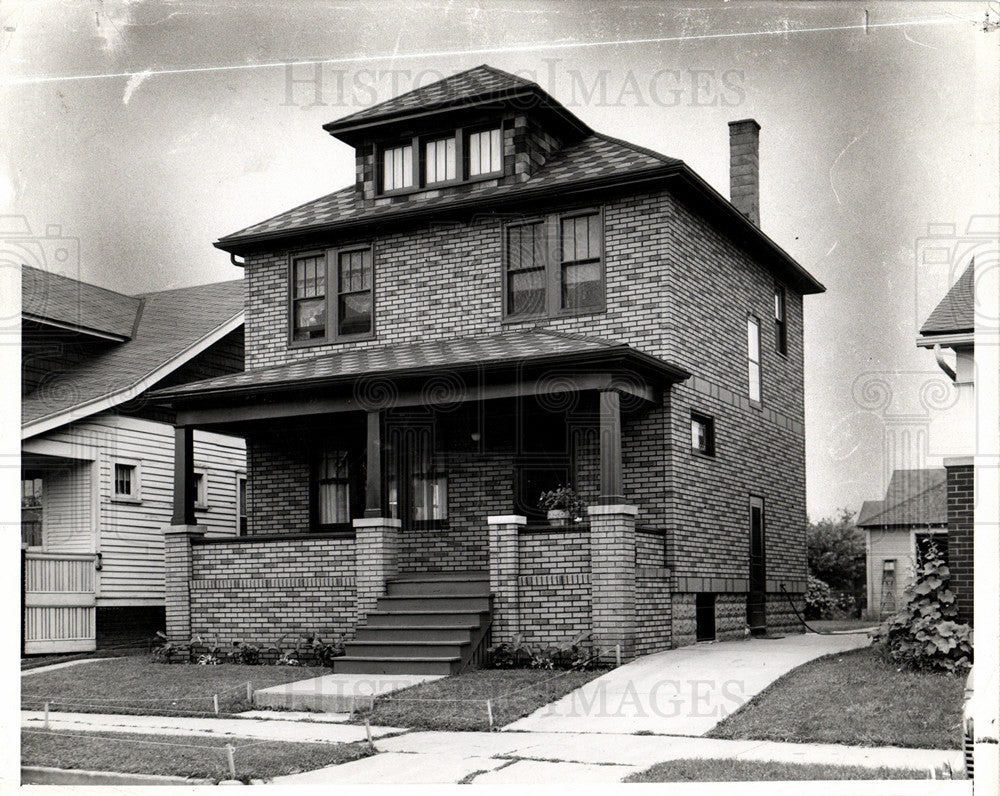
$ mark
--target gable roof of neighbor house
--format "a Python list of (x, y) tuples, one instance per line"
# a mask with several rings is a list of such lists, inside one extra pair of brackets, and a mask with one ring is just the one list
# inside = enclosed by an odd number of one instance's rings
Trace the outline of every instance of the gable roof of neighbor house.
[[(110, 306), (120, 299), (120, 306), (129, 306), (132, 300), (140, 301), (142, 310), (129, 339), (97, 355), (80, 365), (59, 373), (22, 399), (22, 438), (27, 438), (131, 400), (243, 323), (243, 280), (231, 281), (163, 291), (132, 297), (108, 291), (104, 298)], [(25, 292), (24, 306), (36, 306), (40, 299), (32, 292), (48, 281), (29, 278), (23, 281)], [(92, 286), (86, 285), (80, 292), (90, 296)]]
[(351, 382), (361, 377), (378, 378), (404, 378), (446, 366), (452, 374), (467, 368), (478, 370), (513, 366), (602, 362), (620, 359), (660, 373), (671, 380), (684, 380), (690, 375), (687, 371), (620, 343), (597, 338), (542, 329), (508, 331), (493, 335), (425, 341), (407, 344), (389, 344), (367, 349), (343, 351), (280, 365), (231, 374), (156, 391), (152, 395), (157, 400), (181, 398), (190, 395), (201, 397), (216, 394), (256, 393), (274, 389), (289, 390)]
[(25, 319), (101, 338), (123, 342), (131, 338), (141, 311), (142, 301), (141, 297), (129, 296), (64, 276), (27, 266), (22, 266), (22, 315)]
[(793, 258), (681, 160), (595, 132), (535, 84), (484, 64), (323, 126), (334, 135), (354, 126), (371, 127), (409, 113), (433, 113), (488, 101), (508, 101), (516, 92), (527, 91), (534, 95), (535, 107), (554, 113), (575, 126), (578, 140), (568, 142), (550, 161), (523, 182), (501, 185), (481, 184), (461, 193), (443, 192), (437, 197), (367, 206), (352, 185), (225, 236), (213, 245), (239, 256), (286, 239), (312, 240), (327, 233), (391, 221), (415, 219), (492, 204), (546, 201), (555, 194), (563, 197), (591, 195), (624, 185), (636, 190), (668, 180), (706, 212), (719, 216), (733, 234), (770, 261), (789, 284), (802, 293), (820, 293), (826, 289)]
[(966, 269), (935, 308), (920, 329), (920, 335), (953, 334), (974, 331), (974, 315), (975, 261), (973, 257)]
[(890, 526), (918, 526), (943, 525), (947, 523), (946, 472), (943, 468), (897, 470), (893, 472), (884, 501), (864, 501), (856, 526), (868, 528)]

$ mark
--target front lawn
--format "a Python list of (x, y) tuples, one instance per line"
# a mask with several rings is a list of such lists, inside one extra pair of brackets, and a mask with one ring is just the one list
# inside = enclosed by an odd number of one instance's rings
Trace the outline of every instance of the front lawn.
[(825, 656), (799, 667), (780, 678), (709, 732), (709, 738), (746, 739), (945, 749), (961, 749), (960, 722), (965, 677), (909, 671), (882, 657), (876, 646)]
[(738, 759), (680, 759), (657, 764), (647, 770), (630, 775), (623, 781), (630, 783), (646, 783), (748, 781), (839, 780), (876, 780), (927, 779), (927, 773), (915, 770), (880, 767), (870, 768), (859, 766), (840, 766), (820, 764), (798, 764), (769, 761), (758, 761)]
[(48, 701), (52, 711), (154, 715), (214, 715), (213, 695), (218, 694), (220, 713), (233, 713), (252, 709), (246, 698), (246, 685), (249, 680), (254, 690), (327, 674), (329, 669), (318, 667), (260, 666), (228, 664), (205, 666), (194, 664), (163, 664), (148, 655), (98, 661), (35, 674), (23, 679), (21, 685), (21, 707), (27, 710), (41, 710)]
[(246, 781), (302, 772), (361, 758), (372, 753), (365, 743), (340, 744), (263, 741), (253, 738), (188, 736), (118, 733), (54, 732), (38, 730), (22, 730), (22, 765), (130, 773), (163, 775), (218, 780), (231, 778), (226, 751), (226, 742), (235, 748), (233, 756), (237, 778)]
[[(601, 670), (579, 671), (558, 671), (534, 669), (479, 669), (415, 686), (378, 699), (373, 709), (365, 714), (373, 725), (452, 731), (486, 731), (490, 729), (488, 699), (492, 710), (494, 727), (498, 728), (526, 715), (563, 696), (602, 674)], [(354, 721), (363, 721), (365, 715), (359, 715)]]

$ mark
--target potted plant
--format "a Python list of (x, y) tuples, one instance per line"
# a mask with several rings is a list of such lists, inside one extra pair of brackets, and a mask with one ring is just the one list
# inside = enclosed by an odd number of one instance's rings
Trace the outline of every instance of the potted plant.
[(566, 525), (570, 520), (577, 521), (582, 517), (584, 506), (583, 502), (571, 485), (560, 485), (554, 490), (543, 492), (539, 499), (539, 506), (547, 511), (547, 516), (551, 526)]

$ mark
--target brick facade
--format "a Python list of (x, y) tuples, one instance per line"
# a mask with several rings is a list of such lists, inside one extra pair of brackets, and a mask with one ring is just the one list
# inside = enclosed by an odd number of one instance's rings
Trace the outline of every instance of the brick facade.
[(958, 612), (958, 621), (973, 624), (974, 599), (974, 468), (972, 464), (958, 464), (950, 465), (946, 460), (947, 483), (948, 550), (949, 568), (951, 574), (950, 587), (955, 592)]

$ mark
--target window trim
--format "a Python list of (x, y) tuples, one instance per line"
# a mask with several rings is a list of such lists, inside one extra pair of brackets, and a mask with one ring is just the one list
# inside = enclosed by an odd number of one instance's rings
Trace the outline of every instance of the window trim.
[(774, 316), (775, 338), (775, 350), (779, 355), (788, 356), (787, 328), (787, 296), (785, 288), (781, 285), (775, 283), (774, 288)]
[[(547, 318), (574, 317), (607, 313), (607, 262), (604, 205), (594, 207), (584, 207), (505, 222), (501, 228), (501, 256), (502, 324), (517, 323)], [(566, 219), (583, 217), (592, 215), (597, 216), (600, 234), (600, 255), (599, 259), (600, 281), (600, 303), (592, 307), (562, 308), (562, 223)], [(509, 311), (508, 283), (509, 229), (524, 226), (541, 223), (544, 237), (543, 246), (546, 257), (544, 268), (545, 299), (543, 311), (529, 314), (511, 315)]]
[[(322, 250), (311, 249), (290, 253), (288, 261), (288, 299), (287, 304), (288, 348), (297, 348), (376, 339), (376, 260), (374, 243), (370, 241), (356, 244), (333, 247)], [(339, 259), (341, 254), (369, 250), (371, 265), (371, 326), (370, 331), (350, 334), (339, 334), (339, 301), (340, 297), (339, 282)], [(294, 268), (296, 260), (304, 259), (317, 256), (322, 259), (325, 271), (326, 289), (324, 297), (326, 316), (326, 323), (323, 337), (295, 340)]]
[[(762, 405), (763, 390), (762, 385), (763, 381), (762, 374), (762, 359), (760, 325), (760, 319), (752, 313), (747, 313), (746, 323), (747, 331), (747, 346), (746, 360), (747, 364), (748, 388), (747, 396), (751, 405), (757, 407)], [(752, 323), (756, 330), (756, 339), (757, 359), (752, 359), (749, 343), (749, 329)], [(750, 367), (755, 363), (757, 367), (757, 376), (756, 380), (757, 398), (753, 398), (753, 382), (750, 377)]]
[[(118, 503), (140, 504), (142, 500), (142, 486), (141, 461), (133, 459), (115, 457), (110, 460), (110, 501)], [(117, 485), (116, 470), (119, 465), (125, 467), (131, 467), (133, 471), (132, 481), (133, 491), (129, 494), (119, 494), (116, 490)]]
[(695, 446), (692, 438), (692, 444), (691, 449), (693, 455), (709, 458), (715, 458), (716, 454), (716, 442), (714, 417), (693, 409), (690, 413), (691, 425), (691, 429), (693, 432), (693, 425), (697, 422), (702, 423), (706, 428), (705, 439), (706, 437), (706, 444), (704, 450)]

